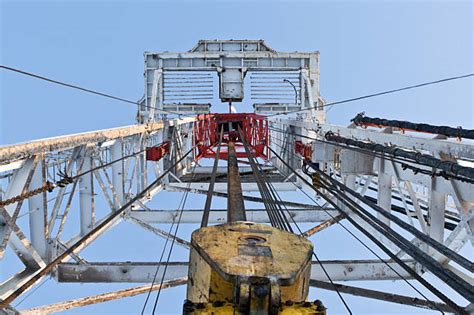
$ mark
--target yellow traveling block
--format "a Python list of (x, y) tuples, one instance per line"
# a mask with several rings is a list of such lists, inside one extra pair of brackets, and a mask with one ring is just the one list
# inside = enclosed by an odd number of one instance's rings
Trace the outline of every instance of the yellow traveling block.
[(201, 228), (193, 232), (191, 242), (190, 260), (188, 277), (187, 298), (183, 309), (183, 314), (246, 314), (256, 312), (260, 314), (325, 314), (325, 308), (318, 300), (313, 303), (306, 301), (308, 295), (312, 253), (313, 249), (312, 243), (303, 237), (266, 225), (249, 222), (234, 222), (225, 224)]

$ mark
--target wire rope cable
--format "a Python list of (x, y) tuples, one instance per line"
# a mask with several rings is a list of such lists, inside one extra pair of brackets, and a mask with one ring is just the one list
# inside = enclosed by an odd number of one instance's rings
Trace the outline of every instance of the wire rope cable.
[(158, 109), (154, 107), (150, 106), (131, 100), (116, 96), (106, 93), (72, 84), (57, 80), (52, 79), (47, 77), (29, 72), (15, 68), (3, 65), (0, 65), (0, 69), (3, 69), (17, 73), (31, 77), (51, 83), (74, 89), (88, 93), (96, 95), (115, 100), (126, 103), (140, 106), (160, 112), (177, 115), (184, 116), (190, 116), (185, 114), (180, 113), (166, 110)]
[[(408, 272), (417, 280), (442, 300), (453, 309), (459, 312), (464, 313), (463, 309), (443, 294), (428, 282), (420, 276), (387, 248), (371, 234), (366, 231), (356, 222), (349, 216), (344, 213), (346, 218), (356, 227), (380, 248), (393, 259), (404, 269)], [(389, 264), (379, 256), (351, 232), (340, 222), (336, 220), (337, 223), (353, 236), (365, 247), (370, 251), (398, 275), (418, 293), (430, 303), (436, 309), (443, 313), (436, 305), (410, 283)], [(272, 148), (269, 149), (294, 173), (309, 187), (316, 191), (318, 191), (314, 187), (284, 161)], [(323, 195), (318, 193), (336, 209), (341, 211), (335, 203)], [(309, 199), (318, 204), (315, 200), (311, 197), (301, 188), (296, 185)], [(324, 209), (323, 209), (331, 218), (335, 220), (334, 216)], [(328, 187), (322, 187), (328, 190), (331, 189)]]
[(291, 110), (286, 112), (281, 112), (273, 114), (268, 115), (267, 117), (292, 114), (293, 113), (301, 112), (316, 109), (320, 109), (333, 106), (347, 103), (361, 100), (399, 92), (418, 88), (426, 86), (438, 84), (450, 81), (458, 80), (474, 76), (474, 73), (467, 73), (469, 74), (455, 76), (427, 82), (402, 87), (383, 91), (351, 98), (320, 105), (316, 106), (307, 107), (302, 109), (295, 110)]
[[(188, 183), (186, 192), (185, 192), (182, 200), (181, 209), (179, 213), (178, 220), (175, 229), (170, 248), (168, 254), (163, 273), (160, 281), (160, 285), (155, 300), (152, 313), (154, 315), (156, 311), (162, 288), (164, 280), (166, 275), (167, 269), (171, 256), (174, 246), (177, 235), (181, 221), (184, 210), (188, 197), (192, 180)], [(192, 178), (194, 178), (196, 173), (195, 172), (195, 168), (196, 170), (197, 163), (195, 163), (193, 167), (192, 174)]]
[[(406, 163), (421, 165), (433, 168), (432, 166), (406, 157), (390, 154), (386, 152), (379, 152), (371, 150), (367, 148), (362, 148), (350, 146), (346, 144), (342, 144), (337, 142), (319, 139), (296, 133), (291, 133), (296, 136), (297, 136), (322, 143), (331, 144), (331, 145), (346, 149), (376, 157), (390, 160), (401, 165), (402, 169), (409, 169), (414, 170), (415, 174), (419, 172), (426, 175), (435, 176), (441, 176), (445, 178), (454, 179), (470, 183), (474, 183), (473, 179), (466, 177), (459, 176), (455, 174), (448, 173), (444, 170), (440, 172), (430, 171), (412, 166)], [(268, 129), (278, 132), (287, 134), (287, 131), (275, 127), (271, 127)]]
[[(424, 294), (417, 288), (411, 283), (392, 266), (384, 259), (373, 250), (364, 242), (351, 231), (343, 224), (338, 220), (328, 211), (323, 207), (323, 209), (331, 218), (333, 220), (352, 236), (362, 245), (388, 267), (398, 276), (419, 294), (429, 303), (435, 308), (443, 314), (445, 313), (435, 304)], [(320, 205), (318, 201), (317, 201), (311, 196), (301, 187), (295, 184), (297, 183), (292, 182), (295, 187), (301, 191), (305, 196), (317, 205)], [(286, 150), (286, 149), (279, 145), (278, 145), (281, 149)], [(310, 186), (309, 182), (305, 182), (306, 185)], [(302, 157), (297, 156), (298, 158), (303, 159)], [(348, 218), (347, 217), (344, 213), (344, 217)], [(336, 206), (335, 204), (332, 205)]]
[[(367, 200), (367, 198), (363, 196), (359, 196), (357, 193), (346, 187), (342, 187), (343, 190), (348, 191), (352, 195), (365, 203), (375, 210), (418, 238), (447, 257), (448, 257), (462, 266), (471, 272), (474, 270), (474, 266), (472, 262), (440, 243), (427, 236), (415, 228), (411, 226), (394, 215), (388, 212), (383, 210), (383, 209)], [(330, 179), (337, 185), (343, 185), (338, 182), (334, 179)], [(323, 172), (316, 170), (325, 176), (329, 176)]]
[[(157, 267), (154, 274), (153, 279), (147, 294), (144, 304), (142, 308), (141, 315), (143, 315), (146, 309), (147, 304), (155, 283), (161, 264), (170, 236), (173, 227), (175, 223), (175, 219), (173, 216), (173, 221), (169, 229), (167, 237), (162, 251), (161, 254)], [(183, 200), (181, 200), (180, 205), (182, 201)]]

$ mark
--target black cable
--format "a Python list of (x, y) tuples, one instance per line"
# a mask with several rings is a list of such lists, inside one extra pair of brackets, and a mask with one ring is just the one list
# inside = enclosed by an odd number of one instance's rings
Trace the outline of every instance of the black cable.
[(340, 185), (342, 190), (347, 191), (352, 195), (365, 203), (375, 210), (418, 238), (445, 256), (449, 258), (463, 267), (470, 271), (472, 271), (474, 267), (473, 263), (463, 257), (457, 253), (440, 243), (427, 236), (412, 226), (408, 224), (389, 212), (384, 210), (378, 206), (370, 202), (367, 197), (363, 196), (352, 190), (346, 187), (342, 184), (329, 176), (310, 163), (304, 161), (305, 165), (313, 168), (317, 172), (321, 174), (330, 180), (335, 185)]
[(472, 184), (474, 184), (474, 179), (472, 179), (448, 173), (446, 171), (442, 170), (438, 172), (431, 170), (422, 169), (418, 167), (416, 167), (403, 163), (402, 162), (401, 166), (403, 170), (409, 169), (410, 170), (416, 175), (418, 173), (431, 176), (432, 177), (442, 177), (447, 180), (452, 179)]
[(260, 164), (257, 163), (254, 155), (249, 148), (247, 141), (243, 135), (240, 125), (238, 129), (239, 136), (241, 139), (253, 172), (261, 195), (270, 220), (272, 226), (276, 227), (282, 230), (292, 232), (292, 229), (284, 213), (280, 203), (277, 203), (275, 194), (272, 190), (271, 182), (267, 182), (261, 174), (264, 174), (263, 170)]
[[(366, 248), (373, 254), (382, 262), (386, 265), (405, 282), (411, 287), (427, 301), (442, 313), (445, 313), (440, 309), (419, 290), (404, 277), (387, 262), (383, 259), (376, 253), (366, 244), (359, 238), (355, 235), (344, 225), (338, 220), (327, 210), (323, 209), (332, 219), (346, 231), (351, 235), (361, 244)], [(371, 239), (365, 232), (364, 234), (370, 239), (385, 252), (391, 257), (391, 252), (386, 248), (382, 248), (383, 244), (377, 240)], [(292, 182), (305, 196), (311, 200), (317, 205), (320, 204), (315, 200), (307, 193), (300, 187), (299, 187), (293, 182)], [(314, 189), (312, 185), (306, 181), (293, 170), (291, 171), (301, 178), (305, 184)], [(356, 222), (354, 221), (343, 212), (344, 217), (348, 219), (353, 225), (357, 227)], [(326, 200), (336, 209), (340, 210), (331, 200)], [(450, 307), (457, 307), (457, 305), (453, 303)], [(288, 150), (279, 145), (277, 146), (284, 150)], [(279, 156), (275, 154), (280, 160), (283, 160)], [(394, 259), (397, 258), (396, 254)], [(360, 224), (358, 228), (361, 228)], [(329, 191), (331, 189), (326, 189)], [(405, 267), (404, 269), (408, 271)]]
[(63, 252), (50, 261), (47, 265), (37, 271), (28, 281), (21, 285), (9, 295), (0, 301), (0, 309), (8, 305), (20, 295), (28, 289), (40, 279), (53, 270), (60, 262), (73, 253), (83, 244), (84, 240), (92, 237), (102, 229), (112, 222), (117, 218), (123, 214), (133, 204), (145, 196), (148, 191), (152, 189), (173, 169), (180, 163), (194, 150), (196, 146), (194, 146), (179, 158), (173, 165), (168, 168), (150, 184), (146, 187), (134, 197), (127, 201), (125, 204), (115, 211), (111, 213), (109, 217), (99, 223), (90, 231), (74, 243)]
[[(270, 149), (275, 155), (278, 158), (298, 177), (308, 186), (314, 190), (336, 209), (342, 212), (349, 221), (380, 248), (416, 279), (441, 299), (454, 309), (463, 312), (462, 308), (445, 296), (419, 275), (394, 254), (372, 235), (364, 229), (349, 216), (342, 211), (333, 201), (322, 194), (306, 180), (286, 163), (271, 147)], [(383, 262), (391, 269), (395, 272), (417, 292), (425, 298), (428, 302), (432, 303), (429, 299), (413, 286), (403, 277), (390, 266), (386, 261), (378, 258)], [(315, 201), (300, 188), (299, 188), (303, 193), (317, 204), (319, 204)], [(339, 221), (335, 221), (347, 231), (349, 232)], [(356, 238), (362, 244), (372, 252), (362, 241)], [(327, 210), (324, 210), (328, 215), (335, 219)], [(436, 309), (443, 313), (436, 305), (432, 304)], [(322, 187), (330, 191), (332, 190), (328, 187)]]
[[(403, 157), (395, 156), (388, 156), (384, 153), (371, 151), (363, 148), (352, 147), (335, 142), (314, 138), (304, 135), (293, 132), (292, 131), (292, 135), (297, 136), (304, 138), (322, 143), (328, 144), (342, 148), (347, 149), (368, 155), (381, 158), (388, 159), (388, 158), (393, 161), (397, 163), (402, 164), (403, 162), (416, 163), (415, 161), (410, 160)], [(278, 132), (287, 134), (288, 132), (282, 129), (277, 128), (273, 127), (268, 128), (272, 130)]]
[[(188, 197), (191, 184), (191, 180), (187, 186), (187, 191), (185, 192), (180, 213), (179, 214), (178, 222), (177, 222), (175, 230), (170, 248), (168, 254), (167, 259), (163, 273), (161, 278), (160, 285), (157, 295), (155, 299), (154, 305), (152, 313), (154, 315), (155, 313), (161, 292), (165, 276), (166, 276), (167, 269), (173, 249), (182, 217), (186, 203)], [(195, 175), (195, 169), (197, 165), (197, 163), (196, 163), (193, 168), (193, 172), (192, 170), (193, 176), (192, 175), (193, 179)]]
[[(173, 217), (173, 220), (171, 225), (170, 226), (166, 240), (163, 248), (161, 254), (157, 267), (155, 271), (153, 279), (142, 309), (141, 314), (142, 315), (144, 314), (150, 296), (160, 268), (164, 254), (168, 244), (170, 235), (171, 235), (172, 229), (175, 223), (175, 217)], [(173, 130), (173, 132), (171, 136), (171, 139), (173, 140), (175, 136), (176, 130)], [(182, 197), (178, 206), (178, 210), (179, 208), (180, 210), (183, 199)], [(173, 145), (176, 142), (172, 141), (172, 142)], [(183, 196), (184, 198), (184, 193)]]
[[(419, 282), (423, 281), (425, 282), (421, 282), (427, 287), (439, 297), (445, 301), (453, 307), (456, 308), (460, 309), (459, 306), (458, 306), (442, 294), (442, 293), (438, 291), (432, 286), (423, 279), (422, 278), (417, 280), (421, 281)], [(407, 271), (411, 272), (411, 269), (407, 266), (403, 266)], [(310, 184), (305, 181), (308, 186), (312, 187)], [(412, 275), (415, 277), (419, 276), (415, 273), (415, 274)], [(387, 254), (391, 255), (391, 252), (387, 252)], [(299, 174), (295, 174), (298, 176), (302, 178)], [(333, 203), (328, 200), (329, 203), (333, 204)], [(328, 190), (329, 191), (330, 191), (329, 187)], [(286, 164), (285, 161), (284, 164)]]
[[(343, 193), (341, 191), (333, 189), (319, 181), (318, 185), (327, 190), (335, 196), (340, 201), (362, 219), (369, 222), (375, 229), (381, 233), (385, 233), (384, 235), (404, 251), (414, 258), (418, 253), (420, 256), (419, 260), (423, 260), (423, 264), (428, 263), (424, 258), (429, 256), (419, 252), (414, 254), (412, 250), (401, 241), (400, 237), (391, 234), (392, 231), (386, 231), (382, 229), (382, 224), (377, 220), (372, 220), (375, 222), (370, 222), (369, 218), (369, 214), (366, 213), (362, 214), (363, 208), (359, 206)], [(417, 280), (456, 311), (460, 313), (464, 313), (463, 308), (458, 305), (437, 289), (433, 285), (423, 278), (386, 247), (373, 235), (362, 227), (352, 218), (346, 214), (346, 218), (355, 226), (375, 243), (387, 254), (399, 264), (404, 269), (412, 275)], [(435, 275), (442, 279), (449, 277), (442, 272), (437, 272)], [(454, 282), (454, 286), (463, 285), (463, 283)], [(335, 205), (329, 198), (326, 199), (330, 204)], [(464, 294), (470, 295), (463, 290)], [(337, 208), (343, 212), (341, 208)]]
[[(445, 171), (436, 172), (423, 169), (407, 164), (408, 163), (418, 164), (416, 162), (403, 157), (395, 156), (386, 156), (388, 154), (371, 151), (367, 149), (358, 148), (352, 147), (335, 142), (334, 142), (312, 138), (301, 134), (293, 133), (293, 135), (299, 136), (307, 139), (340, 147), (341, 148), (347, 149), (374, 157), (377, 157), (381, 159), (388, 159), (393, 162), (400, 164), (402, 169), (404, 170), (408, 169), (412, 170), (415, 174), (419, 173), (433, 177), (436, 176), (442, 177), (446, 179), (453, 179), (468, 183), (474, 183), (474, 180), (468, 178), (446, 173)], [(289, 134), (289, 133), (281, 129), (270, 127), (271, 130), (282, 133)], [(283, 141), (277, 138), (273, 137), (273, 139), (278, 141), (283, 142)], [(305, 160), (298, 155), (294, 155), (302, 160)]]
[(278, 192), (275, 188), (272, 182), (269, 179), (268, 184), (270, 188), (270, 189), (276, 197), (275, 196), (276, 204), (282, 209), (280, 210), (285, 223), (286, 224), (288, 228), (287, 231), (293, 233), (293, 229), (292, 229), (290, 224), (285, 214), (285, 210), (287, 212), (289, 217), (291, 218), (292, 217), (288, 209), (285, 204), (284, 204), (282, 199)]
[(375, 93), (361, 96), (333, 102), (318, 106), (314, 106), (301, 109), (297, 110), (294, 110), (272, 114), (267, 116), (268, 117), (283, 115), (315, 109), (322, 109), (322, 108), (351, 102), (370, 98), (379, 96), (398, 92), (417, 88), (425, 86), (437, 84), (449, 81), (461, 79), (474, 76), (474, 72), (469, 74), (463, 75), (446, 78), (434, 81), (427, 82), (414, 85), (407, 86), (400, 88), (393, 89)]
[[(281, 204), (278, 202), (278, 199), (275, 193), (272, 183), (262, 176), (263, 184), (264, 182), (265, 189), (269, 195), (269, 200), (272, 205), (275, 209), (275, 213), (281, 227), (279, 228), (285, 231), (292, 232), (292, 229), (286, 217)], [(261, 172), (261, 169), (258, 169), (259, 173)]]
[[(321, 262), (319, 258), (313, 250), (312, 253), (328, 279), (333, 287), (349, 313), (350, 314), (352, 314), (352, 312), (348, 305), (340, 293), (338, 289), (329, 275), (326, 269)], [(294, 216), (289, 215), (289, 216), (293, 222), (300, 234), (301, 235), (303, 235), (303, 233), (299, 226), (293, 217)], [(274, 151), (270, 148), (270, 150)]]
[(313, 168), (318, 173), (324, 177), (335, 186), (339, 186), (339, 190), (346, 191), (351, 195), (358, 199), (399, 226), (427, 244), (428, 245), (450, 259), (471, 272), (474, 272), (474, 264), (454, 251), (428, 236), (402, 220), (396, 216), (377, 205), (371, 202), (365, 197), (359, 194), (350, 188), (336, 180), (330, 177), (325, 173), (318, 169)]
[[(400, 164), (403, 169), (409, 168), (415, 171), (421, 170), (419, 172), (426, 175), (435, 176), (440, 176), (446, 178), (454, 179), (473, 184), (474, 180), (466, 177), (461, 177), (454, 174), (448, 173), (446, 171), (438, 172), (427, 172), (409, 165), (405, 163), (419, 164), (424, 165), (430, 168), (430, 166), (420, 162), (416, 160), (408, 159), (407, 157), (396, 155), (390, 155), (386, 152), (381, 152), (373, 151), (367, 148), (355, 147), (350, 146), (346, 144), (342, 144), (337, 142), (313, 138), (305, 135), (299, 134), (293, 132), (292, 134), (300, 137), (315, 141), (322, 143), (330, 144), (342, 148), (347, 149), (371, 156), (376, 157), (383, 159), (388, 159), (396, 163)], [(288, 132), (284, 130), (277, 128), (273, 127), (269, 127), (269, 129), (278, 132), (288, 134)], [(412, 155), (419, 156), (423, 156), (423, 154), (420, 153)], [(463, 167), (464, 170), (469, 168)], [(348, 141), (352, 141), (350, 138)], [(402, 151), (405, 149), (399, 149)], [(396, 148), (392, 150), (397, 150)]]
[(243, 145), (244, 143), (244, 148), (247, 154), (247, 157), (256, 181), (262, 200), (271, 224), (271, 226), (283, 229), (276, 217), (274, 211), (276, 211), (274, 204), (269, 201), (269, 196), (264, 182), (260, 175), (259, 171), (256, 165), (257, 164), (252, 153), (248, 148), (246, 140), (243, 135), (239, 126), (238, 130), (239, 136), (242, 140)]
[(47, 278), (40, 284), (32, 290), (21, 300), (14, 306), (16, 308), (27, 299), (33, 294), (49, 280), (52, 278), (50, 277), (48, 278)]
[(251, 164), (258, 187), (268, 215), (272, 226), (280, 229), (285, 230), (285, 227), (281, 217), (278, 212), (278, 208), (273, 200), (267, 185), (262, 177), (254, 159), (250, 154), (248, 150), (250, 164)]
[[(343, 303), (348, 312), (352, 315), (352, 311), (351, 310), (339, 291), (337, 287), (329, 275), (326, 269), (322, 263), (319, 258), (313, 250), (312, 253), (315, 258), (333, 287), (336, 291), (339, 297)], [(301, 235), (302, 233), (302, 232), (297, 225), (297, 227), (299, 231)], [(293, 220), (295, 223), (294, 219)]]
[(412, 161), (417, 164), (432, 168), (436, 168), (455, 175), (464, 177), (468, 179), (474, 180), (474, 168), (462, 166), (455, 162), (440, 159), (428, 154), (406, 149), (396, 146), (388, 146), (376, 143), (370, 143), (358, 140), (348, 138), (337, 135), (330, 131), (325, 133), (324, 138), (328, 141), (340, 143), (346, 145), (360, 148), (375, 152), (387, 154), (394, 157), (401, 157)]
[[(435, 304), (430, 301), (426, 295), (425, 295), (418, 289), (412, 284), (402, 275), (394, 268), (384, 259), (373, 250), (357, 236), (338, 220), (329, 212), (325, 210), (328, 215), (339, 225), (347, 232), (353, 237), (363, 246), (390, 269), (406, 283), (425, 299), (427, 301), (439, 310), (443, 314), (445, 313), (438, 308), (437, 308)], [(320, 204), (314, 199), (305, 191), (300, 187), (294, 184), (303, 194), (317, 205)]]
[[(315, 258), (326, 276), (335, 290), (340, 299), (343, 303), (349, 314), (353, 314), (350, 308), (342, 296), (337, 287), (334, 283), (332, 279), (326, 269), (313, 249), (312, 254)], [(290, 217), (297, 229), (301, 236), (303, 233), (293, 216), (290, 215)]]
[[(474, 295), (470, 284), (455, 273), (450, 270), (445, 268), (437, 261), (397, 233), (391, 228), (358, 204), (346, 195), (341, 193), (336, 196), (344, 203), (348, 206), (353, 206), (352, 211), (367, 222), (370, 222), (371, 226), (384, 235), (398, 247), (414, 258), (418, 261), (435, 275), (442, 280), (469, 301), (474, 301)], [(334, 189), (329, 191), (334, 195), (336, 195), (335, 191), (342, 191), (333, 186)]]
[(45, 191), (51, 192), (58, 187), (64, 187), (72, 183), (80, 177), (93, 172), (109, 166), (115, 163), (142, 153), (146, 151), (151, 148), (154, 148), (163, 144), (167, 142), (166, 141), (159, 144), (153, 146), (133, 153), (129, 155), (123, 156), (120, 158), (104, 164), (101, 160), (101, 165), (80, 173), (73, 176), (69, 176), (66, 171), (59, 170), (58, 174), (62, 179), (54, 183), (54, 184), (48, 181), (45, 182), (42, 187), (30, 191), (26, 193), (15, 196), (5, 200), (0, 201), (0, 205), (2, 204), (6, 204), (15, 202), (16, 198), (22, 198), (22, 200)]
[(159, 109), (149, 106), (143, 104), (143, 105), (138, 102), (126, 99), (108, 94), (94, 90), (93, 90), (75, 85), (60, 81), (52, 79), (39, 75), (18, 69), (11, 67), (0, 65), (0, 68), (10, 71), (18, 73), (38, 79), (46, 81), (55, 84), (79, 90), (85, 92), (108, 98), (130, 104), (142, 106), (146, 108), (152, 109), (157, 111), (176, 115), (187, 116), (180, 113), (164, 110)]
[(220, 152), (222, 141), (224, 129), (224, 124), (222, 124), (220, 133), (217, 147), (215, 157), (213, 168), (213, 171), (211, 175), (210, 182), (206, 199), (202, 218), (201, 223), (201, 227), (207, 227), (208, 223), (212, 200), (214, 190), (215, 182), (217, 175), (217, 171), (219, 160)]
[(155, 314), (157, 305), (158, 303), (161, 292), (161, 290), (167, 270), (167, 269), (171, 255), (174, 245), (174, 241), (176, 237), (177, 233), (179, 227), (186, 202), (189, 191), (187, 191), (183, 194), (184, 200), (181, 209), (173, 238), (170, 249), (169, 249), (166, 263), (165, 264), (165, 269), (162, 275), (160, 282), (160, 286), (158, 290), (157, 296), (156, 296), (152, 312), (153, 315)]
[[(369, 151), (364, 149), (351, 147), (334, 142), (312, 138), (311, 137), (295, 133), (291, 134), (319, 142), (328, 144), (357, 152), (382, 159), (388, 159), (394, 162), (402, 165), (406, 163), (403, 162), (415, 163), (414, 161), (408, 160), (403, 158), (388, 156), (386, 154)], [(270, 127), (271, 130), (282, 133), (289, 134), (289, 133), (281, 129)], [(292, 155), (297, 157), (304, 161), (304, 158), (279, 146), (281, 148), (288, 152)], [(283, 141), (277, 138), (273, 137), (273, 139), (278, 141), (283, 142)]]
[[(171, 233), (175, 222), (175, 221), (173, 217), (173, 221), (168, 232), (168, 234), (162, 251), (161, 254), (158, 265), (155, 271), (153, 279), (142, 309), (141, 314), (142, 315), (144, 314), (150, 296), (160, 268), (161, 264)], [(180, 203), (180, 205), (182, 201), (181, 199)]]
[(147, 150), (158, 147), (159, 146), (169, 141), (165, 141), (150, 147), (146, 148), (142, 150), (134, 152), (128, 155), (122, 157), (118, 159), (112, 161), (90, 169), (84, 172), (78, 174), (74, 176), (70, 177), (73, 181), (74, 180), (82, 176), (90, 173), (95, 171), (109, 166), (117, 162), (121, 161), (125, 159), (130, 158), (147, 151)]
[(461, 127), (454, 128), (449, 126), (442, 126), (434, 125), (423, 123), (417, 123), (406, 121), (385, 119), (385, 118), (370, 117), (366, 116), (364, 112), (363, 112), (356, 115), (351, 121), (357, 126), (368, 127), (366, 126), (386, 127), (390, 127), (399, 128), (402, 130), (410, 130), (419, 132), (423, 132), (432, 134), (443, 135), (450, 137), (474, 139), (474, 129), (464, 129)]

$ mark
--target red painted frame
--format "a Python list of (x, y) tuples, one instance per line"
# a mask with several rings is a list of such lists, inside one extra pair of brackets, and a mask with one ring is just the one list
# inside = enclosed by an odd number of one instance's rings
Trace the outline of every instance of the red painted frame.
[(167, 154), (169, 153), (170, 145), (169, 141), (167, 141), (158, 146), (146, 148), (146, 160), (153, 161), (158, 161), (162, 158)]
[[(268, 159), (269, 154), (268, 143), (269, 145), (268, 126), (265, 116), (249, 113), (233, 113), (223, 114), (211, 114), (199, 115), (194, 125), (193, 134), (193, 142), (196, 146), (195, 153), (195, 159), (198, 160), (202, 158), (215, 158), (216, 154), (215, 148), (218, 146), (220, 127), (224, 123), (224, 129), (223, 142), (221, 146), (221, 151), (219, 155), (219, 159), (227, 160), (227, 151), (225, 148), (229, 140), (234, 140), (236, 148), (243, 147), (242, 141), (236, 131), (229, 132), (226, 126), (229, 123), (238, 124), (241, 126), (243, 135), (250, 147), (251, 152), (257, 157)], [(246, 158), (247, 156), (244, 151), (236, 151), (237, 158)]]
[(299, 140), (296, 140), (295, 143), (295, 152), (303, 157), (307, 160), (312, 160), (312, 147), (311, 143), (305, 144), (303, 144), (303, 142)]

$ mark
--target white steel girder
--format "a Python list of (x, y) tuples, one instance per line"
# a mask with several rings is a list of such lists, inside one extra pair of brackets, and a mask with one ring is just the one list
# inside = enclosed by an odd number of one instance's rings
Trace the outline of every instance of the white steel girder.
[[(194, 189), (203, 190), (208, 190), (209, 186), (209, 183), (189, 183), (183, 182), (185, 183), (170, 183), (164, 186), (167, 191), (180, 191), (184, 188)], [(292, 183), (272, 183), (275, 188), (279, 191), (294, 191), (298, 188)], [(242, 191), (259, 191), (257, 184), (253, 182), (254, 183), (242, 183)], [(219, 192), (227, 192), (227, 183), (215, 183), (214, 187), (214, 191)]]
[[(263, 40), (202, 40), (191, 50), (183, 53), (163, 52), (145, 52), (145, 94), (141, 102), (138, 121), (142, 123), (155, 120), (157, 116), (165, 114), (162, 110), (174, 110), (181, 113), (193, 112), (197, 114), (201, 113), (207, 104), (196, 104), (192, 103), (179, 106), (181, 104), (165, 104), (164, 93), (165, 74), (172, 73), (196, 71), (205, 72), (217, 72), (219, 79), (219, 98), (224, 102), (240, 102), (244, 97), (244, 79), (247, 72), (263, 71), (298, 72), (298, 83), (300, 90), (300, 104), (255, 104), (256, 112), (281, 111), (290, 108), (310, 108), (307, 112), (306, 117), (324, 122), (325, 118), (325, 111), (318, 107), (322, 102), (319, 89), (319, 52), (278, 52), (272, 49)], [(184, 89), (185, 96), (189, 90)], [(196, 99), (201, 99), (195, 95)]]
[[(44, 261), (28, 239), (16, 224), (16, 218), (19, 213), (21, 205), (15, 202), (0, 209), (1, 214), (0, 217), (0, 240), (1, 238), (0, 258), (4, 257), (3, 256), (8, 242), (26, 267), (34, 269), (44, 266)], [(35, 157), (31, 157), (25, 161), (22, 166), (14, 171), (11, 181), (4, 196), (5, 200), (18, 195), (29, 190), (30, 184), (37, 165), (37, 161)], [(40, 242), (37, 238), (35, 241)]]
[[(136, 189), (135, 195), (146, 183), (147, 172), (142, 170), (146, 167), (144, 148), (158, 144), (155, 135), (167, 125), (178, 127), (192, 122), (195, 118), (187, 118), (179, 120), (172, 120), (165, 124), (161, 122), (143, 125), (131, 126), (39, 140), (0, 148), (0, 169), (1, 199), (6, 200), (44, 186), (47, 181), (59, 184), (57, 174), (61, 172), (70, 176), (87, 172), (70, 183), (63, 183), (52, 192), (42, 192), (9, 204), (0, 208), (0, 228), (1, 240), (6, 243), (0, 249), (0, 257), (3, 258), (8, 243), (27, 268), (19, 271), (0, 284), (0, 299), (4, 299), (34, 278), (37, 283), (43, 277), (34, 277), (50, 262), (63, 253), (66, 249), (108, 218), (94, 218), (95, 197), (109, 199), (112, 211), (125, 201), (124, 184), (127, 173), (124, 166), (114, 167), (114, 158), (120, 160), (132, 170), (135, 164), (140, 164), (140, 170), (127, 178), (130, 188)], [(68, 223), (67, 216), (72, 205), (71, 202), (76, 194), (79, 200), (80, 224), (71, 223), (77, 230), (77, 235), (69, 239), (63, 239), (61, 232)], [(96, 232), (72, 252), (62, 258), (63, 262), (73, 259), (79, 262), (85, 261), (76, 254), (121, 220), (120, 216)], [(29, 224), (24, 233), (16, 220), (23, 208), (26, 208)], [(52, 202), (51, 212), (46, 209), (47, 202)], [(94, 190), (94, 178), (100, 188)], [(142, 159), (136, 159), (137, 154)], [(32, 287), (28, 286), (25, 291)]]
[[(58, 267), (57, 277), (59, 282), (81, 282), (85, 283), (90, 282), (96, 283), (103, 282), (128, 282), (145, 283), (153, 280), (158, 263), (152, 262), (148, 263), (142, 262), (112, 262), (100, 263), (88, 262), (87, 264), (67, 263), (60, 264)], [(356, 260), (346, 261), (342, 260), (340, 261), (323, 261), (321, 262), (333, 281), (391, 280), (396, 280), (401, 278), (390, 267), (393, 268), (405, 278), (410, 279), (410, 276), (395, 263), (389, 261), (390, 268), (383, 262), (371, 260)], [(188, 262), (170, 262), (168, 265), (168, 270), (165, 276), (165, 280), (187, 276)], [(311, 268), (311, 279), (327, 281), (328, 280), (321, 267), (317, 262), (313, 262)], [(417, 268), (414, 261), (406, 261), (411, 268)], [(157, 278), (160, 279), (164, 268), (161, 268)]]
[[(308, 209), (288, 209), (288, 212), (297, 223), (307, 222), (308, 223), (320, 222), (325, 221), (338, 214), (338, 211), (334, 210), (322, 210), (318, 209), (314, 210)], [(135, 218), (148, 223), (170, 223), (173, 219), (178, 214), (179, 210), (133, 210), (128, 213), (130, 217)], [(246, 209), (247, 220), (259, 223), (269, 223), (269, 219), (265, 209)], [(183, 212), (182, 223), (189, 223), (194, 224), (201, 223), (202, 220), (203, 210), (193, 209), (185, 209)], [(227, 209), (212, 209), (209, 218), (209, 223), (217, 224), (226, 222), (227, 216)]]

